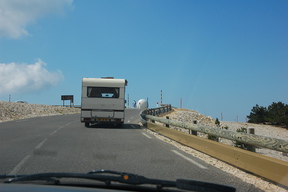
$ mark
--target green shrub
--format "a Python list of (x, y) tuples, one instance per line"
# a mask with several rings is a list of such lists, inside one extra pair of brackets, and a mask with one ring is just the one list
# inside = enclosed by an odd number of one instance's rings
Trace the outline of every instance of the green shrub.
[(275, 103), (277, 102), (273, 102), (273, 103), (266, 108), (267, 107), (259, 106), (257, 103), (251, 110), (250, 115), (247, 116), (248, 120), (249, 118), (248, 122), (253, 123), (268, 123), (273, 125), (277, 125), (286, 126), (287, 129), (288, 127), (288, 105), (281, 102)]

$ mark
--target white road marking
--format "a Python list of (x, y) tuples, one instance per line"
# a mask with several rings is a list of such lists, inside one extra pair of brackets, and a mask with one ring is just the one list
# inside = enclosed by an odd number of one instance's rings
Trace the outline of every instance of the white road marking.
[(50, 134), (49, 136), (51, 136), (57, 132), (59, 130), (65, 126), (62, 126), (58, 128), (51, 133)]
[(11, 175), (15, 175), (20, 169), (24, 164), (26, 161), (27, 163), (27, 161), (31, 156), (32, 155), (28, 155), (24, 158), (23, 159), (16, 167), (15, 165), (15, 168), (8, 174)]
[(50, 136), (51, 136), (57, 132), (58, 130), (59, 129), (56, 130), (51, 133), (50, 132)]
[(193, 164), (197, 166), (202, 169), (208, 169), (208, 168), (199, 163), (184, 155), (175, 150), (173, 150), (171, 151), (183, 158), (187, 160)]
[(153, 138), (148, 135), (144, 133), (142, 133), (144, 136), (150, 139), (151, 139)]
[(46, 138), (36, 146), (35, 149), (40, 149), (43, 145), (48, 139)]
[[(22, 159), (23, 160), (19, 162), (9, 174), (10, 175), (15, 175), (21, 168), (31, 157), (31, 155), (28, 155)], [(38, 144), (35, 148), (36, 149), (40, 149), (48, 139), (49, 138), (46, 138)], [(56, 133), (56, 132), (62, 128), (71, 124), (71, 123), (72, 122), (68, 123), (63, 126), (61, 126), (51, 133), (50, 136)], [(26, 119), (24, 120), (18, 120), (21, 121), (27, 121)]]

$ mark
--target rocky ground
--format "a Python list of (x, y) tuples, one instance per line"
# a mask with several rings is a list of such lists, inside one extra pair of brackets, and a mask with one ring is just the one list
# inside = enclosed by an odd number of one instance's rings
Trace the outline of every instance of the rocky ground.
[(23, 119), (28, 118), (40, 116), (61, 115), (69, 114), (80, 113), (80, 109), (79, 108), (75, 108), (56, 106), (46, 105), (34, 104), (22, 103), (8, 102), (0, 101), (0, 122)]

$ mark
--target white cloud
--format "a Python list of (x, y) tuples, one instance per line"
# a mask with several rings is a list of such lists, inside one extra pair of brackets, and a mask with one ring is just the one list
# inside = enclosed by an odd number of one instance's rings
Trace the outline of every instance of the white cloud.
[(26, 29), (27, 25), (34, 23), (37, 19), (49, 14), (63, 14), (66, 9), (71, 9), (73, 0), (0, 0), (0, 37), (5, 37), (17, 39), (18, 38), (29, 35), (29, 33)]
[(0, 63), (0, 95), (6, 95), (14, 93), (25, 93), (37, 91), (56, 85), (63, 77), (61, 71), (53, 72), (49, 72), (45, 67), (46, 63), (39, 59), (33, 64), (22, 64), (10, 63), (6, 64), (4, 63)]

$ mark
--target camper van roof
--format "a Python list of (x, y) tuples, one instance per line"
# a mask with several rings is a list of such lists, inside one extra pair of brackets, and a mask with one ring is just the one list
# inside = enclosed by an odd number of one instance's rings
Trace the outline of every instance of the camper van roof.
[(83, 78), (82, 80), (83, 86), (92, 86), (109, 87), (125, 87), (128, 83), (128, 81), (124, 79), (120, 79), (102, 78)]

